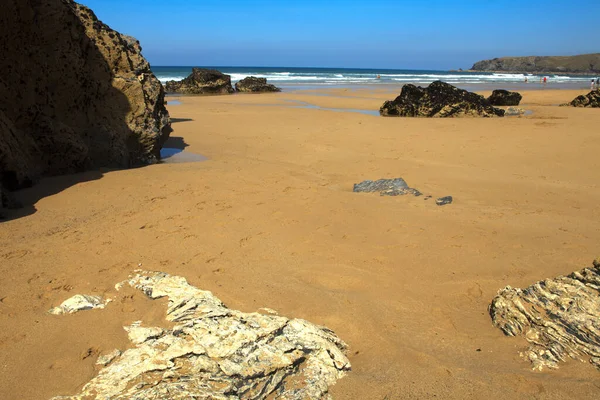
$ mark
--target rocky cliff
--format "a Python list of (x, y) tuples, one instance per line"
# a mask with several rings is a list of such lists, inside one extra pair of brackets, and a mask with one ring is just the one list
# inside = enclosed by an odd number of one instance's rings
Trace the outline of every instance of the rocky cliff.
[(497, 58), (476, 62), (471, 69), (478, 71), (496, 71), (519, 72), (544, 73), (548, 72), (565, 73), (586, 73), (593, 74), (600, 73), (600, 53), (599, 53), (572, 56), (538, 56), (516, 57), (507, 57)]
[(99, 21), (91, 10), (70, 0), (4, 0), (0, 17), (0, 113), (0, 176), (3, 188), (13, 190), (31, 185), (40, 176), (70, 173), (98, 167), (128, 167), (156, 162), (162, 145), (169, 135), (170, 129), (169, 115), (164, 106), (164, 90), (141, 54), (141, 47), (135, 39), (118, 33)]

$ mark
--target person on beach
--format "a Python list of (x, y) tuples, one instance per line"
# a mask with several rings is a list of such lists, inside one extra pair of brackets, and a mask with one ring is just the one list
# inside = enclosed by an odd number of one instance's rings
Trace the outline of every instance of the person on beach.
[(528, 77), (526, 76), (524, 80), (525, 83), (528, 83)]
[(594, 90), (595, 83), (595, 79), (592, 79), (591, 81), (591, 85), (590, 90)]
[(547, 81), (547, 77), (544, 76), (543, 79), (543, 84), (546, 85)]

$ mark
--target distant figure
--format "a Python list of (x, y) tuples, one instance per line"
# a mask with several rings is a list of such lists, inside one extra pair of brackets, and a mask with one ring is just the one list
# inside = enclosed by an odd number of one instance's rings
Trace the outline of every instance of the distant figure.
[(376, 78), (376, 79), (380, 79), (382, 77), (378, 74)]
[(547, 82), (547, 77), (544, 76), (543, 79), (543, 84), (545, 85)]
[(591, 81), (591, 85), (590, 89), (593, 90), (594, 90), (595, 83), (595, 79), (592, 79)]
[(528, 78), (526, 75), (524, 81), (526, 83), (528, 83)]

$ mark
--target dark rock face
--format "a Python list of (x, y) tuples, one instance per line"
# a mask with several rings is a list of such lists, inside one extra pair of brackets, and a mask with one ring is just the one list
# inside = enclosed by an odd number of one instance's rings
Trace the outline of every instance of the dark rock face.
[(587, 73), (594, 74), (600, 72), (600, 53), (571, 56), (542, 56), (508, 57), (496, 58), (489, 60), (483, 60), (475, 63), (471, 69), (478, 71), (495, 71), (518, 72), (534, 72), (543, 73), (547, 72), (570, 73)]
[(40, 176), (70, 173), (98, 167), (129, 167), (157, 162), (160, 156), (160, 149), (170, 133), (169, 116), (164, 106), (164, 91), (158, 79), (153, 75), (137, 41), (114, 31), (97, 19), (91, 10), (70, 0), (5, 0), (0, 18), (0, 71), (4, 71), (0, 77), (0, 179), (4, 189), (13, 190), (29, 186)]
[(581, 107), (592, 108), (600, 108), (600, 89), (596, 89), (585, 95), (581, 95), (577, 97), (569, 103), (562, 105), (565, 106)]
[(410, 188), (402, 178), (395, 178), (393, 179), (382, 179), (375, 181), (367, 180), (354, 185), (353, 192), (366, 192), (370, 193), (375, 192), (380, 192), (380, 195), (385, 196), (394, 196), (410, 194), (417, 196), (423, 195), (416, 189)]
[(385, 116), (420, 117), (455, 117), (466, 116), (499, 117), (504, 116), (504, 110), (493, 107), (483, 96), (457, 88), (444, 82), (437, 81), (424, 88), (409, 84), (403, 86), (401, 93), (395, 100), (385, 102), (380, 109), (380, 115)]
[(266, 78), (259, 78), (251, 76), (243, 79), (236, 83), (235, 86), (236, 91), (244, 93), (250, 93), (273, 92), (280, 92), (281, 89), (272, 84), (268, 84)]
[(446, 196), (444, 197), (443, 197), (436, 199), (436, 204), (439, 206), (448, 205), (446, 204), (451, 204), (453, 200), (453, 197), (451, 196)]
[(203, 69), (199, 68), (193, 68), (192, 73), (186, 78), (180, 81), (168, 81), (165, 86), (167, 92), (185, 94), (230, 94), (234, 92), (234, 90), (231, 84), (231, 76), (222, 73), (216, 70)]
[(530, 344), (529, 348), (521, 353), (522, 357), (530, 361), (534, 369), (557, 368), (560, 362), (565, 362), (568, 358), (589, 362), (600, 369), (600, 262), (596, 260), (591, 268), (585, 268), (569, 275), (543, 280), (523, 289), (508, 286), (500, 290), (489, 306), (489, 311), (493, 324), (508, 336), (523, 336)]
[(513, 92), (505, 90), (494, 90), (487, 100), (489, 101), (491, 105), (496, 106), (515, 106), (519, 105), (520, 101), (521, 101), (522, 97), (518, 92)]

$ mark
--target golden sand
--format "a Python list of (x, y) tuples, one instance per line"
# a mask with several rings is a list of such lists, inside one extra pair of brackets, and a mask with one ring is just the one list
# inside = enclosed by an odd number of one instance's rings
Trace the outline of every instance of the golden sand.
[[(522, 118), (472, 119), (427, 119), (385, 118), (357, 113), (297, 108), (297, 100), (321, 107), (377, 110), (384, 100), (393, 98), (400, 90), (368, 88), (211, 97), (181, 97), (182, 105), (167, 105), (174, 121), (171, 141), (189, 144), (184, 152), (204, 154), (209, 161), (156, 165), (132, 170), (95, 172), (43, 180), (39, 185), (19, 193), (20, 198), (35, 205), (19, 212), (30, 215), (0, 223), (0, 399), (45, 399), (55, 395), (73, 393), (96, 374), (94, 363), (98, 353), (129, 345), (122, 326), (139, 319), (160, 325), (165, 308), (134, 292), (118, 293), (118, 300), (107, 307), (60, 318), (45, 312), (75, 294), (116, 294), (113, 286), (139, 266), (185, 276), (191, 284), (213, 292), (231, 308), (249, 312), (267, 306), (290, 318), (302, 318), (330, 328), (349, 344), (353, 371), (332, 389), (335, 399), (514, 399), (599, 398), (600, 375), (592, 366), (570, 361), (555, 371), (535, 372), (517, 353), (527, 346), (523, 338), (508, 338), (492, 325), (486, 308), (497, 290), (507, 285), (525, 287), (538, 280), (579, 270), (600, 254), (600, 111), (556, 106), (585, 91), (545, 90), (523, 92), (522, 107), (534, 113)], [(366, 179), (401, 177), (433, 200), (410, 196), (390, 197), (352, 192), (353, 184)], [(452, 205), (435, 206), (434, 198), (453, 195)]]

